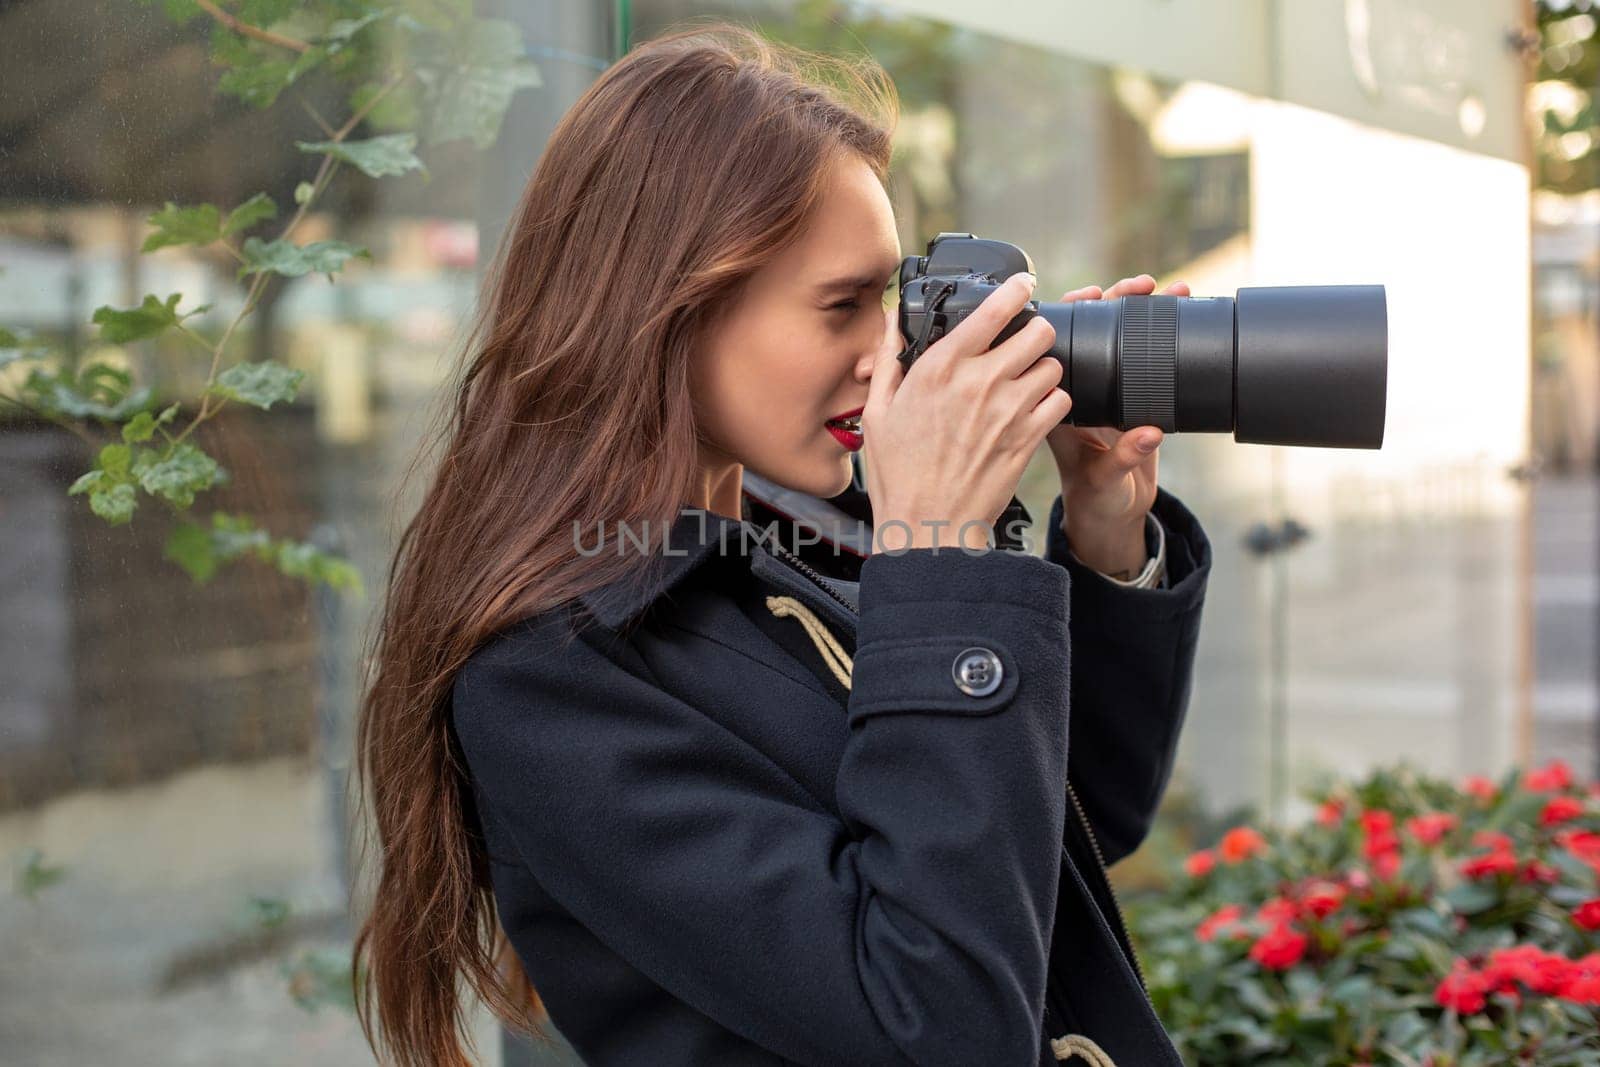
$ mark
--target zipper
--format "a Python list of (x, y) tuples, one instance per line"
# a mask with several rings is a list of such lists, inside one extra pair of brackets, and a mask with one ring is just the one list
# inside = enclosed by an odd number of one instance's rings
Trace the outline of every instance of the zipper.
[(823, 581), (818, 573), (801, 559), (774, 541), (771, 546), (779, 557), (789, 562), (829, 597), (843, 606), (854, 616), (859, 614), (858, 608)]
[(1148, 984), (1136, 952), (1132, 948), (1131, 938), (1127, 933), (1127, 924), (1096, 838), (1069, 779), (1066, 783), (1067, 794), (1086, 833), (1111, 899), (1118, 923), (1128, 943), (1128, 953), (1141, 985), (1148, 995)]

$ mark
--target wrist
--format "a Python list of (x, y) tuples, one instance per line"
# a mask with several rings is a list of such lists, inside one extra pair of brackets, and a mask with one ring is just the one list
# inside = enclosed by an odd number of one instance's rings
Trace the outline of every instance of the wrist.
[(1126, 581), (1138, 577), (1150, 559), (1145, 536), (1147, 518), (1142, 515), (1130, 523), (1073, 523), (1069, 517), (1063, 520), (1061, 527), (1073, 554), (1088, 567), (1118, 580)]

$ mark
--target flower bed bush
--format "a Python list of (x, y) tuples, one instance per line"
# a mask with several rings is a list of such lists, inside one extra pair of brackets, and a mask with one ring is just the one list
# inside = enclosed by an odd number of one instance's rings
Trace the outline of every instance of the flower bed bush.
[(1189, 1064), (1396, 1064), (1427, 1067), (1503, 1064), (1600, 1065), (1600, 785), (1578, 783), (1565, 763), (1556, 761), (1525, 774), (1515, 770), (1499, 782), (1472, 776), (1459, 783), (1425, 777), (1405, 765), (1318, 792), (1316, 818), (1285, 833), (1234, 826), (1212, 847), (1188, 855), (1167, 894), (1133, 900), (1127, 910), (1157, 1009)]

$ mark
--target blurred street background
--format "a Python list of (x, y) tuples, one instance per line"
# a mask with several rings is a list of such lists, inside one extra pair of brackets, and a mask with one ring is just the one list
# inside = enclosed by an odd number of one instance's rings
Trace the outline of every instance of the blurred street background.
[[(1586, 777), (1600, 771), (1600, 14), (1588, 0), (1118, 0), (748, 0), (498, 0), (474, 11), (516, 25), (540, 84), (518, 86), (491, 146), (448, 141), (423, 152), (429, 174), (341, 175), (306, 217), (301, 239), (349, 240), (372, 250), (339, 277), (274, 277), (234, 345), (240, 358), (278, 360), (308, 375), (294, 402), (262, 412), (238, 403), (196, 433), (233, 476), (214, 502), (247, 501), (264, 525), (342, 555), (362, 574), (365, 597), (307, 584), (246, 560), (197, 585), (165, 559), (158, 515), (112, 529), (67, 490), (94, 458), (76, 436), (0, 401), (0, 898), (0, 1063), (45, 1067), (371, 1063), (340, 983), (348, 964), (351, 859), (346, 786), (360, 653), (408, 500), (396, 493), (461, 338), (482, 268), (555, 121), (620, 50), (688, 17), (727, 17), (817, 51), (872, 53), (893, 75), (903, 101), (891, 190), (907, 254), (947, 229), (1020, 243), (1038, 264), (1042, 296), (1145, 272), (1214, 296), (1252, 285), (1378, 283), (1388, 287), (1390, 337), (1387, 437), (1378, 452), (1237, 445), (1226, 435), (1169, 435), (1160, 480), (1198, 515), (1215, 547), (1195, 684), (1165, 827), (1116, 873), (1129, 879), (1196, 821), (1246, 812), (1282, 824), (1306, 817), (1305, 786), (1403, 760), (1440, 775), (1491, 774), (1561, 756)], [(266, 189), (287, 214), (319, 161), (297, 147), (349, 113), (342, 96), (315, 70), (263, 108), (217, 92), (217, 57), (244, 43), (213, 11), (294, 27), (297, 5), (269, 0), (15, 0), (0, 4), (0, 327), (46, 340), (73, 360), (108, 355), (161, 395), (192, 396), (206, 367), (181, 335), (111, 345), (89, 325), (95, 308), (181, 290), (196, 330), (220, 329), (245, 302), (233, 260), (184, 245), (141, 255), (149, 216), (166, 202), (235, 205)], [(488, 1064), (576, 1062), (507, 1042), (486, 1019), (479, 1048)], [(1057, 487), (1043, 454), (1024, 479), (1023, 498), (1041, 520)], [(26, 371), (0, 361), (0, 396), (14, 396)]]

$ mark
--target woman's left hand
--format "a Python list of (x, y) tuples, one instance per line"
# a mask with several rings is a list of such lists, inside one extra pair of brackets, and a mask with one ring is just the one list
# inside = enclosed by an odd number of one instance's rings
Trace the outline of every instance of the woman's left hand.
[[(1080, 427), (1064, 424), (1048, 432), (1046, 439), (1060, 471), (1067, 538), (1076, 556), (1093, 569), (1126, 580), (1135, 577), (1149, 559), (1144, 536), (1146, 517), (1156, 498), (1159, 446), (1165, 434), (1156, 426), (1138, 426), (1122, 432), (1112, 427)], [(1148, 295), (1155, 291), (1155, 280), (1149, 274), (1121, 280), (1107, 290), (1092, 286), (1065, 293), (1062, 302), (1086, 299), (1113, 299), (1128, 295)], [(1162, 293), (1186, 297), (1190, 295), (1188, 284), (1176, 281)]]

